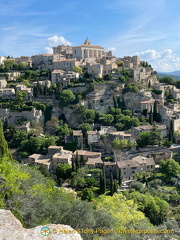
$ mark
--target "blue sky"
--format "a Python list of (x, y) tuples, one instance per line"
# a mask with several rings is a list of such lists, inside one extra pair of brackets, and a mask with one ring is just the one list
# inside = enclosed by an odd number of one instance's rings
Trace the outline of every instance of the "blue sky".
[(22, 0), (0, 0), (0, 56), (10, 55), (14, 57), (37, 54), (45, 52), (50, 52), (52, 46), (57, 46), (61, 44), (68, 44), (75, 46), (83, 43), (87, 36), (93, 44), (103, 46), (105, 50), (112, 49), (115, 56), (120, 57), (137, 54), (144, 60), (150, 62), (156, 71), (169, 71), (180, 70), (180, 13), (179, 15), (180, 4), (179, 0), (117, 0), (93, 0), (89, 1), (81, 0)]

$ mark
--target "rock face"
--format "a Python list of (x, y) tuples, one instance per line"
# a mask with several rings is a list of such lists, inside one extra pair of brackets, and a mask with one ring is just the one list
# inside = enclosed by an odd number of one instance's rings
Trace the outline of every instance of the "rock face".
[(24, 229), (22, 225), (19, 220), (17, 220), (13, 214), (8, 210), (0, 209), (0, 240), (82, 240), (81, 236), (73, 229), (70, 226), (66, 225), (62, 225), (58, 224), (58, 225), (53, 224), (49, 224), (42, 226), (38, 226), (34, 228), (30, 229)]

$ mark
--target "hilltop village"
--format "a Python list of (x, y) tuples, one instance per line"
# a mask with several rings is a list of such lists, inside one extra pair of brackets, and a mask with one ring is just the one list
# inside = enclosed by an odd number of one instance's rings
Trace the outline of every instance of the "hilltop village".
[[(115, 57), (111, 51), (105, 52), (103, 47), (90, 44), (90, 40), (86, 39), (84, 43), (74, 47), (61, 45), (53, 48), (53, 54), (39, 54), (31, 56), (22, 56), (17, 58), (7, 57), (0, 57), (0, 118), (3, 124), (4, 134), (6, 140), (14, 158), (22, 164), (40, 167), (42, 171), (57, 181), (58, 186), (68, 186), (84, 200), (92, 200), (93, 196), (104, 194), (109, 190), (111, 197), (116, 192), (121, 192), (131, 189), (136, 182), (146, 185), (150, 181), (149, 186), (163, 188), (163, 181), (167, 181), (172, 188), (178, 188), (180, 184), (179, 152), (180, 148), (180, 83), (170, 77), (159, 78), (156, 72), (149, 63), (143, 61), (137, 56), (125, 56), (121, 58)], [(153, 224), (160, 224), (167, 217), (168, 209), (163, 219), (155, 221), (151, 215), (146, 214)], [(176, 220), (180, 219), (177, 207), (180, 201), (179, 196), (176, 190), (177, 201), (173, 206), (177, 213)], [(175, 210), (171, 211), (171, 216), (173, 216)], [(173, 170), (168, 172), (172, 165)], [(170, 194), (167, 188), (165, 193)], [(161, 180), (162, 175), (166, 180)]]
[[(0, 92), (1, 100), (0, 116), (2, 120), (8, 124), (8, 130), (14, 124), (16, 134), (30, 133), (34, 136), (44, 138), (48, 136), (55, 136), (59, 140), (55, 140), (63, 146), (49, 146), (46, 155), (41, 155), (39, 151), (21, 149), (21, 142), (17, 143), (12, 137), (10, 142), (18, 147), (16, 155), (20, 161), (35, 164), (44, 164), (51, 171), (55, 171), (58, 164), (63, 163), (71, 164), (74, 155), (82, 156), (84, 163), (92, 169), (104, 166), (107, 174), (112, 170), (114, 177), (118, 177), (119, 168), (122, 170), (122, 177), (123, 181), (134, 179), (136, 172), (144, 172), (158, 168), (159, 160), (171, 158), (173, 150), (171, 147), (172, 141), (179, 143), (180, 119), (179, 115), (180, 111), (178, 101), (180, 97), (180, 90), (175, 86), (158, 80), (156, 73), (148, 63), (142, 61), (138, 56), (119, 58), (114, 57), (111, 51), (105, 52), (103, 47), (91, 45), (90, 41), (86, 39), (85, 43), (75, 47), (61, 45), (53, 48), (53, 54), (39, 54), (31, 57), (9, 58), (1, 57)], [(155, 128), (160, 132), (161, 138), (150, 143), (141, 140), (141, 134), (151, 131)], [(74, 151), (67, 151), (62, 148), (69, 145), (74, 146)], [(112, 161), (102, 161), (108, 158)], [(154, 127), (153, 122), (158, 123)]]

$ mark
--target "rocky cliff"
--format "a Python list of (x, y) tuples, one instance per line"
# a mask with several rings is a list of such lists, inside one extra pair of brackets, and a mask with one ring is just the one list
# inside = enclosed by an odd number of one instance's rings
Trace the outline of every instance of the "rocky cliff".
[(24, 229), (22, 225), (19, 220), (17, 220), (13, 214), (8, 210), (0, 209), (0, 240), (82, 240), (81, 236), (73, 229), (69, 226), (67, 225), (63, 225), (57, 224), (59, 225), (52, 224), (48, 224), (44, 226), (38, 226), (34, 228), (30, 229)]

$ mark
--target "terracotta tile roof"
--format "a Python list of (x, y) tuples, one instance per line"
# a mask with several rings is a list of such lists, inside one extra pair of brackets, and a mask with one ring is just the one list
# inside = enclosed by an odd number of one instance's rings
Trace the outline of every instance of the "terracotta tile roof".
[(87, 134), (97, 134), (97, 131), (87, 131)]
[(140, 102), (143, 104), (144, 103), (154, 103), (156, 101), (154, 100), (149, 100), (147, 101)]
[[(153, 129), (153, 126), (151, 125), (141, 125), (143, 126), (134, 127), (134, 129), (139, 130), (149, 130)], [(166, 129), (166, 126), (164, 125), (157, 125), (157, 128), (160, 130)]]
[(87, 166), (89, 164), (93, 164), (94, 166), (95, 163), (99, 163), (103, 164), (103, 160), (102, 162), (101, 157), (96, 157), (98, 158), (88, 158), (88, 161), (86, 162)]
[(82, 130), (73, 130), (73, 136), (82, 136)]
[(100, 46), (90, 45), (82, 44), (74, 47), (72, 48), (80, 47), (93, 48), (105, 49), (104, 48)]
[(148, 166), (150, 165), (154, 165), (155, 167), (155, 163), (153, 159), (154, 158), (148, 158), (140, 156), (138, 156), (130, 160), (120, 161), (117, 162), (117, 163), (120, 169), (121, 168), (127, 168), (138, 167), (142, 164), (144, 164)]
[(101, 153), (99, 152), (94, 152), (83, 150), (77, 150), (73, 153), (76, 154), (77, 153), (79, 155), (88, 156), (92, 157), (90, 156), (96, 156), (97, 155), (101, 156)]

